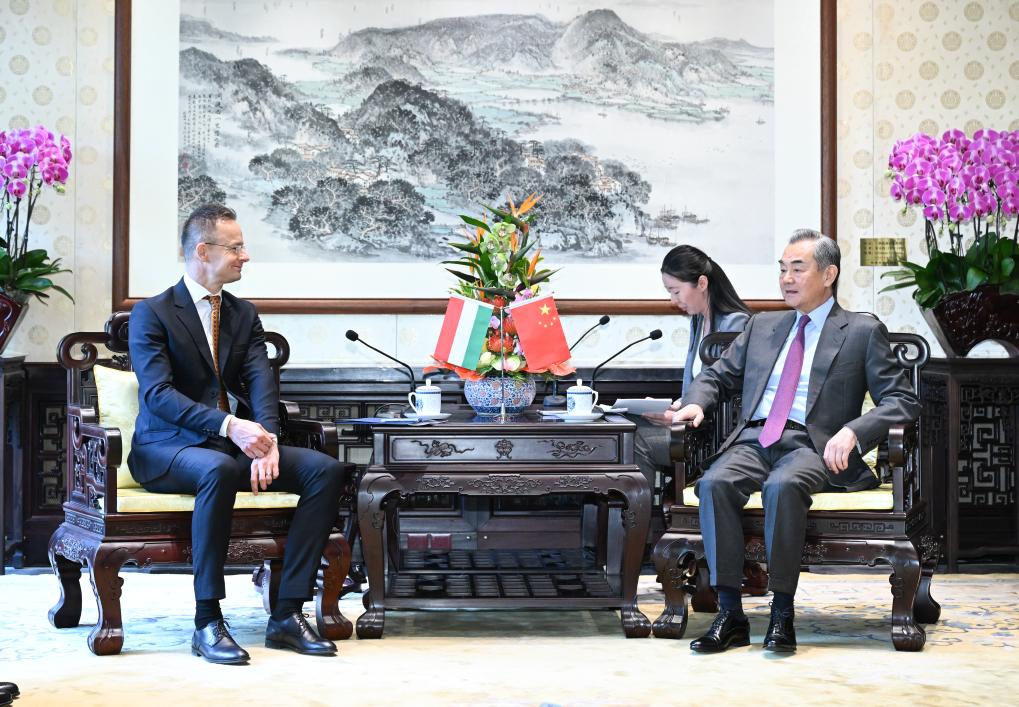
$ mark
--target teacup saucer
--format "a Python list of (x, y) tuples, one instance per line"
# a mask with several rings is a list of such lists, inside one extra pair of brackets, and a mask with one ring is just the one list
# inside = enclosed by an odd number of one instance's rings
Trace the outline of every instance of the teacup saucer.
[(448, 419), (451, 415), (451, 413), (422, 414), (411, 411), (404, 412), (404, 417), (417, 420), (443, 420)]
[(603, 417), (603, 413), (598, 411), (594, 411), (590, 413), (576, 413), (566, 411), (555, 415), (566, 422), (591, 422)]
[(609, 413), (622, 414), (628, 412), (628, 408), (624, 407), (614, 407), (610, 405), (600, 405), (595, 406), (598, 408), (604, 413)]

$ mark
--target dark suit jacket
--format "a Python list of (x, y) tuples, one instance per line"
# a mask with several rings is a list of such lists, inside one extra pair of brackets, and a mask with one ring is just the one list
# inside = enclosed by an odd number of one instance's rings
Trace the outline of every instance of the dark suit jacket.
[[(903, 369), (892, 354), (885, 326), (874, 317), (844, 310), (835, 303), (821, 331), (810, 372), (806, 408), (806, 428), (815, 449), (821, 455), (830, 438), (844, 426), (853, 430), (862, 449), (867, 452), (883, 439), (892, 425), (910, 423), (919, 416), (921, 405)], [(796, 312), (761, 312), (749, 321), (746, 328), (713, 366), (703, 369), (683, 398), (684, 403), (696, 403), (708, 412), (724, 397), (742, 392), (742, 418), (717, 453), (721, 453), (734, 443), (760, 402), (779, 354), (795, 320)], [(837, 475), (829, 471), (829, 480), (832, 486), (855, 490), (874, 487), (877, 481), (858, 452), (852, 451), (849, 468)], [(861, 416), (863, 399), (868, 390), (875, 403), (874, 409)]]
[[(219, 386), (209, 345), (195, 306), (182, 279), (173, 287), (136, 305), (132, 311), (129, 324), (129, 346), (131, 361), (139, 382), (139, 411), (128, 462), (133, 477), (141, 484), (159, 477), (167, 472), (176, 454), (183, 448), (201, 444), (211, 437), (216, 437), (227, 414), (217, 408)], [(221, 308), (219, 346), (220, 372), (226, 388), (238, 401), (237, 417), (254, 420), (273, 433), (279, 432), (277, 385), (269, 365), (263, 330), (254, 305), (223, 291)]]

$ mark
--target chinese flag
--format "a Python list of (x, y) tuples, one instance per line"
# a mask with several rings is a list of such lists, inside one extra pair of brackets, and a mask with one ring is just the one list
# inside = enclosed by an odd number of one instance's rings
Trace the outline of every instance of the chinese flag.
[(562, 363), (570, 358), (570, 352), (553, 297), (544, 296), (512, 304), (509, 309), (516, 327), (518, 337), (530, 370), (543, 370), (553, 364)]

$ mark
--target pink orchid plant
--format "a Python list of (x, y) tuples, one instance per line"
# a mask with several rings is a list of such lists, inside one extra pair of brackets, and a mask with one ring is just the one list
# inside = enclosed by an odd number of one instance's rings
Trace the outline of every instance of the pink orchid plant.
[[(933, 307), (945, 294), (990, 285), (1007, 292), (1019, 292), (1019, 242), (1019, 131), (977, 130), (970, 139), (961, 129), (947, 130), (940, 138), (919, 133), (906, 140), (896, 142), (889, 157), (890, 195), (905, 204), (904, 209), (916, 208), (921, 210), (925, 220), (925, 238), (929, 259), (927, 266), (903, 261), (902, 269), (883, 274), (897, 281), (881, 291), (915, 286), (914, 297), (923, 308)], [(964, 248), (964, 237), (971, 227), (973, 242)], [(939, 237), (947, 237), (947, 249), (939, 247)]]
[(59, 258), (51, 261), (45, 249), (28, 250), (29, 230), (33, 213), (38, 199), (46, 186), (62, 194), (69, 175), (68, 168), (72, 158), (70, 141), (64, 135), (57, 141), (53, 133), (40, 125), (32, 129), (0, 131), (0, 176), (2, 180), (0, 199), (5, 221), (5, 235), (0, 244), (0, 291), (22, 304), (33, 295), (42, 302), (50, 296), (45, 290), (53, 289), (73, 300), (70, 294), (51, 279), (53, 275), (71, 271), (61, 268)]

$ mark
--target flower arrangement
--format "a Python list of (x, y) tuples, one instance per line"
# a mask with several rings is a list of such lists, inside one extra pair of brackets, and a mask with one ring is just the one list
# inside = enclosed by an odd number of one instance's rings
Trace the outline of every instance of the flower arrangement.
[[(960, 129), (945, 131), (940, 139), (921, 133), (895, 143), (889, 158), (890, 194), (895, 201), (905, 201), (905, 208), (921, 208), (925, 221), (925, 239), (929, 260), (926, 265), (902, 261), (903, 268), (883, 274), (897, 281), (881, 291), (915, 287), (913, 297), (922, 308), (930, 309), (950, 293), (970, 291), (985, 285), (997, 287), (1001, 292), (1019, 293), (1019, 242), (1019, 217), (1012, 227), (1008, 222), (1019, 214), (1019, 131), (977, 130), (970, 139)], [(972, 241), (965, 241), (971, 228)]]
[(21, 305), (33, 296), (42, 302), (50, 296), (45, 290), (53, 289), (73, 300), (70, 293), (51, 279), (53, 275), (70, 271), (61, 267), (60, 258), (50, 260), (45, 249), (29, 250), (29, 230), (34, 209), (45, 186), (52, 187), (57, 193), (62, 193), (69, 174), (68, 167), (72, 157), (70, 141), (62, 135), (58, 143), (52, 132), (40, 125), (30, 130), (0, 131), (0, 171), (3, 181), (0, 197), (5, 219), (5, 236), (0, 245), (0, 290)]
[(509, 307), (514, 302), (533, 298), (556, 271), (538, 268), (543, 258), (531, 231), (536, 219), (533, 209), (541, 198), (533, 193), (518, 205), (510, 199), (506, 210), (485, 206), (486, 213), (479, 219), (464, 215), (459, 216), (466, 225), (467, 242), (454, 242), (449, 244), (462, 253), (458, 259), (443, 262), (466, 270), (447, 268), (460, 282), (450, 291), (468, 298), (492, 303), (495, 307), (477, 369), (470, 370), (439, 362), (437, 366), (449, 368), (466, 380), (475, 380), (490, 375), (505, 375), (521, 379), (532, 373), (548, 373), (564, 375), (575, 370), (566, 364), (553, 365), (546, 369), (534, 370), (527, 364)]

